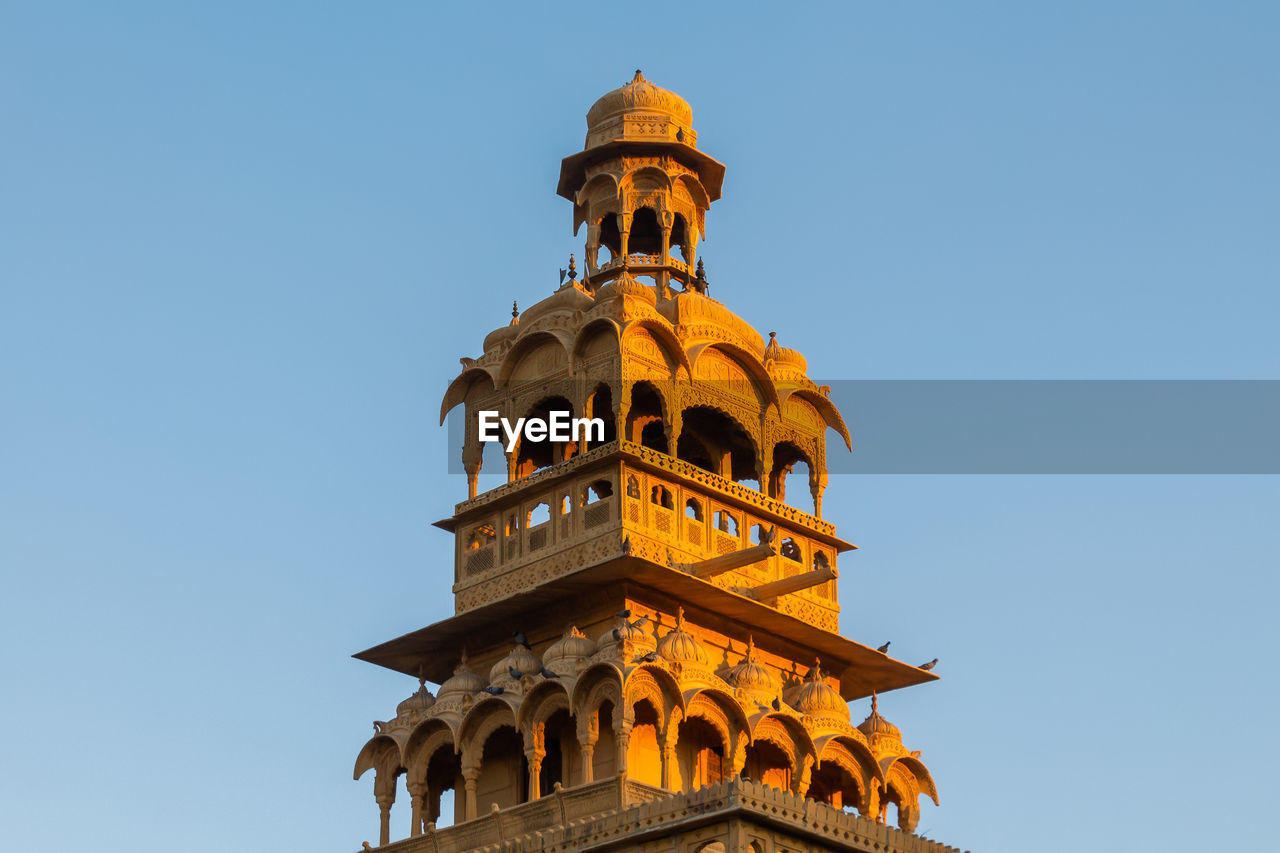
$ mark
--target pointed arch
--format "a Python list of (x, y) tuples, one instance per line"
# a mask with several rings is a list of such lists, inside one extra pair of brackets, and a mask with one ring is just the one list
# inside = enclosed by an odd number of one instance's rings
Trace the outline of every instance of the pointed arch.
[(454, 730), (446, 720), (437, 717), (428, 719), (415, 726), (405, 744), (403, 752), (405, 767), (414, 779), (424, 779), (428, 765), (435, 752), (447, 746), (453, 753), (459, 752)]
[(515, 712), (512, 703), (500, 697), (488, 697), (471, 708), (462, 719), (459, 725), (457, 742), (460, 752), (476, 746), (482, 746), (485, 739), (495, 729), (504, 725), (516, 728)]
[[(637, 329), (644, 329), (654, 337), (668, 359), (676, 368), (684, 367), (688, 376), (692, 377), (692, 362), (672, 327), (658, 317), (646, 317), (630, 321), (621, 329), (620, 342), (624, 344), (628, 334)], [(678, 375), (678, 370), (673, 369), (673, 375)]]
[[(747, 373), (761, 398), (762, 404), (774, 406), (779, 415), (781, 411), (778, 392), (773, 380), (757, 356), (738, 344), (720, 341), (696, 344), (686, 350), (691, 364), (696, 365), (701, 356), (706, 352), (713, 349), (722, 352)], [(695, 376), (691, 370), (690, 375)]]
[(586, 348), (599, 334), (612, 332), (621, 353), (622, 327), (614, 320), (610, 318), (596, 318), (585, 325), (578, 332), (574, 340), (571, 351), (571, 369), (574, 374), (578, 373), (581, 361), (585, 355)]
[(500, 387), (506, 385), (522, 359), (529, 353), (548, 341), (553, 341), (560, 347), (566, 363), (568, 365), (573, 341), (566, 335), (545, 330), (535, 330), (520, 336), (503, 358), (494, 385)]
[(822, 417), (827, 426), (837, 432), (843, 440), (848, 450), (852, 451), (851, 434), (843, 418), (838, 410), (828, 397), (816, 391), (804, 388), (783, 391), (783, 400), (794, 396), (807, 402), (814, 406)]
[(391, 736), (383, 734), (377, 734), (364, 745), (357, 757), (353, 772), (353, 779), (358, 780), (369, 770), (374, 768), (384, 761), (389, 763), (393, 759), (397, 765), (403, 766), (400, 745)]
[(605, 701), (612, 701), (616, 704), (621, 704), (623, 692), (623, 673), (614, 663), (600, 662), (590, 666), (580, 673), (571, 690), (571, 704), (575, 714), (584, 716), (595, 711)]
[(936, 786), (929, 771), (921, 761), (913, 756), (902, 756), (895, 758), (887, 758), (882, 761), (883, 769), (883, 777), (887, 781), (892, 773), (898, 772), (908, 775), (916, 791), (926, 793), (936, 805), (941, 805)]
[(443, 425), (450, 411), (464, 401), (472, 386), (479, 382), (488, 386), (484, 390), (491, 391), (495, 390), (494, 379), (487, 369), (476, 367), (466, 369), (449, 384), (442, 401), (440, 412), (440, 424)]
[(558, 679), (544, 679), (538, 683), (525, 694), (516, 712), (515, 721), (519, 731), (524, 732), (528, 727), (544, 721), (552, 714), (562, 709), (573, 715), (573, 709), (569, 689)]

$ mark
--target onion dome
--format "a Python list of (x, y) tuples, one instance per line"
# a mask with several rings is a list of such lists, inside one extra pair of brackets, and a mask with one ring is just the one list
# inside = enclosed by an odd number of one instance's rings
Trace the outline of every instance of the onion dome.
[(448, 698), (468, 697), (482, 689), (486, 685), (483, 679), (469, 668), (466, 654), (464, 649), (462, 657), (452, 676), (443, 683), (437, 697), (437, 701), (442, 701)]
[(587, 113), (587, 148), (615, 140), (637, 138), (684, 142), (692, 145), (695, 137), (692, 131), (692, 111), (689, 103), (679, 96), (650, 82), (638, 69), (631, 81), (599, 98)]
[(802, 684), (793, 689), (789, 702), (800, 714), (814, 717), (837, 718), (847, 723), (851, 717), (849, 707), (839, 692), (828, 683), (820, 669), (820, 660), (815, 659), (815, 664)]
[(765, 351), (764, 340), (760, 333), (746, 321), (716, 300), (695, 291), (683, 291), (668, 300), (658, 309), (666, 319), (676, 326), (698, 327), (715, 326), (727, 333), (729, 341), (738, 345), (763, 360)]
[(657, 304), (657, 290), (642, 283), (629, 273), (624, 271), (621, 275), (601, 286), (596, 292), (595, 299), (596, 303), (605, 302), (620, 296), (626, 296), (641, 300), (652, 306)]
[(510, 674), (510, 670), (514, 669), (525, 675), (535, 675), (541, 672), (541, 663), (528, 647), (517, 643), (509, 654), (494, 664), (490, 671), (490, 683), (497, 684), (503, 681), (511, 682), (520, 680)]
[(550, 646), (543, 655), (542, 661), (544, 666), (559, 675), (566, 677), (576, 675), (578, 663), (590, 657), (596, 650), (596, 645), (575, 626), (571, 626), (562, 638)]
[(554, 313), (572, 313), (590, 308), (594, 303), (594, 299), (577, 281), (568, 281), (550, 296), (529, 307), (520, 318), (520, 322), (527, 325), (541, 317)]
[(697, 664), (703, 666), (710, 665), (707, 653), (695, 637), (684, 629), (684, 610), (681, 606), (677, 612), (677, 626), (657, 643), (657, 651), (660, 656), (673, 663)]
[(598, 649), (602, 652), (615, 651), (619, 648), (625, 649), (639, 647), (652, 648), (654, 644), (653, 637), (643, 630), (643, 626), (647, 619), (638, 619), (633, 622), (626, 619), (630, 612), (623, 611), (628, 615), (619, 615), (614, 627), (607, 630), (601, 635), (596, 644)]
[(777, 366), (785, 366), (797, 368), (802, 374), (807, 371), (807, 362), (803, 355), (795, 350), (779, 346), (776, 340), (776, 332), (770, 331), (769, 340), (764, 352), (764, 359), (767, 363), (772, 360)]
[(777, 682), (768, 669), (755, 660), (755, 650), (753, 638), (749, 636), (746, 655), (742, 661), (727, 671), (725, 681), (732, 686), (748, 693), (772, 697), (777, 695)]
[(901, 733), (897, 727), (879, 714), (877, 698), (873, 692), (872, 701), (872, 709), (870, 714), (857, 728), (867, 737), (869, 741), (881, 739), (890, 739), (901, 742)]
[(501, 327), (489, 333), (485, 338), (483, 344), (483, 350), (487, 351), (498, 346), (503, 342), (514, 339), (518, 335), (520, 319), (517, 302), (513, 302), (512, 313), (512, 319), (509, 325)]
[(435, 697), (426, 689), (424, 681), (420, 680), (420, 686), (412, 695), (397, 705), (396, 717), (413, 717), (423, 714), (435, 704)]

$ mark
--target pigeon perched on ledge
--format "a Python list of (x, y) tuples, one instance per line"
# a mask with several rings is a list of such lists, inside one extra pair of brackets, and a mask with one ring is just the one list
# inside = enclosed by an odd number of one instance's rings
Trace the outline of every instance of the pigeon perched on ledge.
[(883, 654), (887, 654), (891, 644), (889, 641), (880, 646), (876, 650)]
[(934, 659), (926, 663), (919, 665), (917, 668), (924, 671), (931, 671), (936, 665), (939, 659), (935, 658)]

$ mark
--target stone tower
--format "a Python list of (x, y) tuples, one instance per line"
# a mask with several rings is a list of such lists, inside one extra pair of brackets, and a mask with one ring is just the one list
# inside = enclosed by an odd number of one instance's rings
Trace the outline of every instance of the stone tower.
[[(575, 232), (586, 226), (584, 276), (571, 263), (558, 290), (489, 334), (446, 391), (440, 417), (463, 405), (468, 496), (439, 527), (454, 534), (455, 616), (361, 653), (356, 657), (419, 678), (420, 686), (359, 752), (354, 776), (373, 770), (382, 844), (406, 851), (520, 850), (877, 851), (948, 849), (914, 835), (922, 796), (938, 801), (930, 772), (878, 710), (874, 696), (936, 677), (838, 634), (838, 560), (852, 548), (821, 515), (828, 430), (849, 445), (849, 431), (824, 389), (809, 380), (804, 356), (767, 339), (713, 297), (695, 255), (710, 204), (719, 198), (725, 167), (697, 149), (689, 104), (636, 73), (634, 80), (600, 98), (588, 113), (585, 150), (563, 160), (558, 193), (572, 202)], [(515, 419), (560, 411), (603, 420), (604, 435), (563, 442), (521, 440), (505, 457), (507, 484), (477, 495), (477, 479), (484, 456), (478, 423), (481, 410)], [(855, 727), (848, 702), (872, 696), (870, 716)], [(410, 813), (393, 833), (391, 810), (399, 789)], [(453, 790), (453, 814), (441, 816), (441, 794)]]

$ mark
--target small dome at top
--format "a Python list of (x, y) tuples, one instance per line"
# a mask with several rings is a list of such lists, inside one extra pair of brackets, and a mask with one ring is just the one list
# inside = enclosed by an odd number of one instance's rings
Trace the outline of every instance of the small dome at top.
[(575, 626), (571, 626), (561, 639), (552, 644), (543, 655), (543, 665), (562, 676), (575, 675), (577, 662), (591, 656), (596, 650), (596, 645)]
[(543, 316), (558, 312), (571, 314), (577, 311), (585, 311), (594, 304), (595, 299), (574, 280), (566, 283), (546, 298), (529, 307), (520, 318), (521, 323), (528, 324)]
[(771, 360), (780, 365), (787, 365), (797, 367), (802, 373), (807, 371), (807, 362), (803, 355), (795, 350), (783, 347), (778, 344), (776, 338), (776, 332), (770, 331), (769, 336), (769, 341), (765, 349), (763, 358), (767, 362)]
[[(692, 145), (692, 111), (689, 103), (679, 96), (650, 82), (637, 70), (633, 79), (621, 87), (605, 94), (594, 103), (587, 113), (588, 132), (587, 147), (616, 138), (634, 135), (665, 137)], [(624, 128), (625, 120), (633, 115), (657, 120), (632, 128)]]
[(850, 717), (849, 707), (839, 692), (828, 684), (820, 668), (820, 660), (815, 660), (814, 666), (803, 683), (793, 691), (789, 704), (803, 715), (818, 717), (837, 717), (847, 722)]
[(709, 659), (705, 650), (695, 637), (684, 629), (684, 608), (680, 607), (677, 612), (677, 623), (675, 628), (661, 639), (657, 646), (657, 653), (670, 662), (691, 663), (709, 665)]
[(488, 334), (485, 338), (483, 344), (483, 350), (487, 351), (497, 346), (504, 341), (514, 339), (519, 333), (520, 316), (517, 302), (513, 302), (512, 309), (512, 318), (509, 324), (498, 328)]
[(857, 728), (869, 738), (876, 736), (890, 738), (901, 742), (901, 734), (898, 728), (878, 713), (878, 706), (877, 697), (873, 693), (872, 700), (872, 709), (870, 714)]
[(438, 701), (451, 696), (469, 696), (477, 692), (486, 686), (484, 680), (469, 668), (465, 651), (452, 676), (443, 683), (437, 697)]
[(405, 717), (424, 712), (433, 706), (436, 698), (426, 689), (425, 684), (420, 682), (419, 689), (409, 697), (398, 704), (396, 713), (397, 717)]
[(495, 684), (502, 680), (517, 680), (510, 674), (509, 669), (514, 669), (526, 675), (535, 675), (540, 673), (542, 666), (537, 657), (524, 645), (516, 644), (509, 654), (494, 664), (490, 671), (490, 682)]
[(595, 300), (602, 303), (618, 296), (628, 296), (642, 300), (651, 305), (656, 305), (657, 299), (657, 294), (655, 289), (642, 283), (629, 273), (624, 271), (621, 275), (603, 285), (596, 291)]
[(777, 682), (768, 669), (755, 660), (755, 650), (753, 637), (749, 637), (746, 655), (742, 661), (727, 671), (725, 679), (727, 683), (734, 687), (750, 692), (771, 695), (776, 695), (777, 689)]

